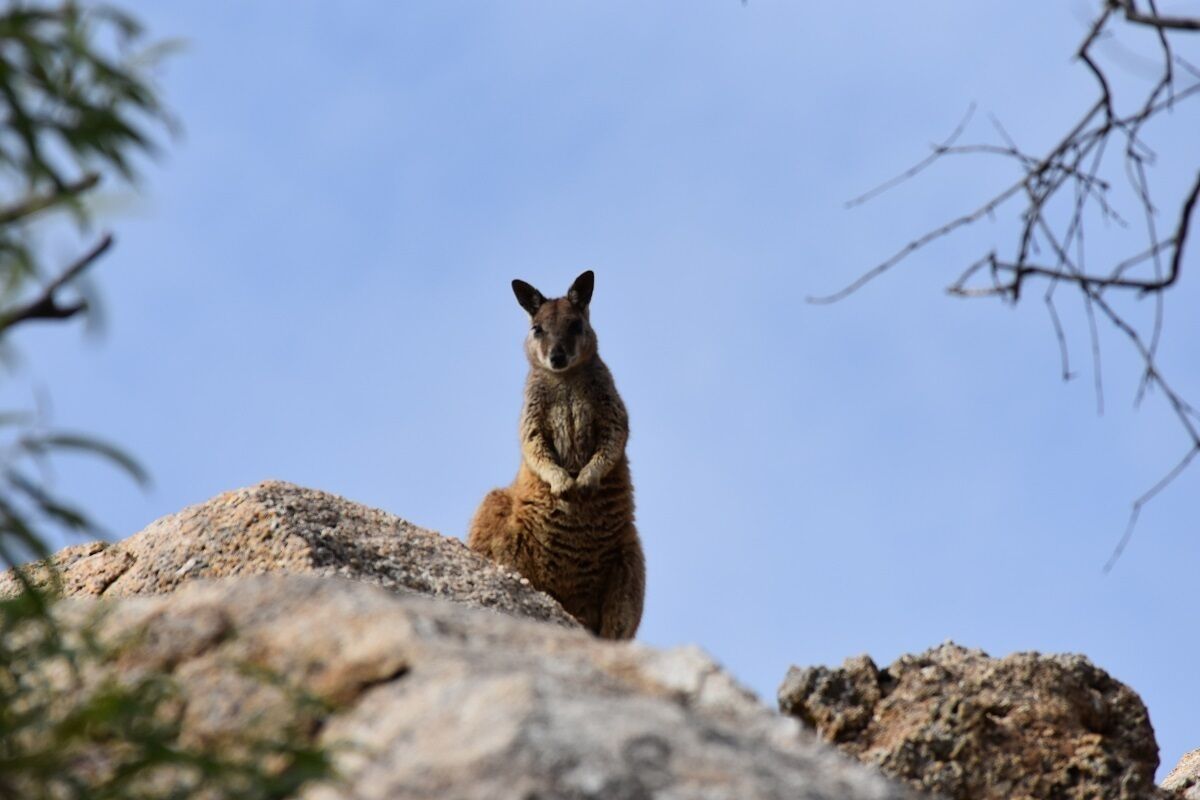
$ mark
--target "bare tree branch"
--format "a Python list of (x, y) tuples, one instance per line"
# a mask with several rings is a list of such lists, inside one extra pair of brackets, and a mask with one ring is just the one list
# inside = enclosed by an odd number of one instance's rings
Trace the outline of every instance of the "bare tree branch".
[[(1150, 172), (1156, 155), (1143, 136), (1148, 123), (1200, 93), (1200, 69), (1177, 54), (1170, 35), (1200, 30), (1200, 17), (1163, 16), (1154, 0), (1146, 0), (1146, 11), (1134, 0), (1108, 0), (1089, 25), (1074, 55), (1093, 78), (1096, 95), (1069, 131), (1041, 157), (1024, 152), (996, 119), (991, 122), (1001, 144), (985, 142), (958, 144), (973, 117), (974, 103), (950, 136), (911, 168), (846, 204), (855, 207), (912, 179), (943, 158), (964, 155), (1008, 158), (1020, 171), (1020, 178), (991, 195), (973, 210), (925, 232), (833, 294), (807, 298), (815, 304), (842, 300), (934, 241), (955, 233), (1023, 197), (1012, 257), (1002, 257), (993, 249), (968, 265), (946, 289), (958, 297), (997, 297), (1011, 303), (1019, 302), (1027, 281), (1046, 280), (1044, 299), (1060, 354), (1062, 378), (1071, 379), (1068, 340), (1056, 307), (1056, 288), (1063, 284), (1079, 292), (1086, 315), (1098, 411), (1104, 410), (1098, 318), (1107, 319), (1131, 344), (1143, 363), (1135, 403), (1151, 388), (1158, 388), (1187, 434), (1189, 453), (1134, 502), (1126, 530), (1104, 570), (1109, 571), (1126, 547), (1143, 507), (1185, 470), (1200, 451), (1199, 416), (1165, 379), (1156, 360), (1163, 326), (1165, 293), (1179, 282), (1192, 222), (1200, 196), (1200, 172), (1181, 199), (1172, 227), (1160, 233), (1158, 210), (1152, 198)], [(1093, 48), (1116, 24), (1154, 28), (1163, 71), (1131, 112), (1118, 111), (1113, 85)], [(1105, 269), (1089, 268), (1085, 244), (1087, 221), (1094, 217), (1128, 227), (1113, 198), (1113, 185), (1105, 173), (1108, 155), (1116, 153), (1134, 202), (1145, 220), (1145, 244), (1130, 256), (1115, 257)], [(1134, 299), (1154, 296), (1154, 316), (1145, 335), (1107, 299), (1110, 292), (1126, 293)], [(1180, 74), (1192, 81), (1180, 87)]]
[(861, 195), (845, 203), (845, 208), (849, 209), (866, 202), (878, 195), (914, 177), (926, 168), (936, 162), (941, 156), (951, 152), (953, 143), (959, 138), (966, 128), (974, 114), (976, 107), (972, 102), (960, 123), (946, 140), (940, 145), (933, 146), (931, 154), (908, 170)]
[(1168, 288), (1174, 284), (1181, 272), (1184, 249), (1189, 231), (1190, 222), (1196, 207), (1197, 199), (1200, 194), (1200, 173), (1198, 173), (1196, 180), (1182, 207), (1181, 213), (1174, 237), (1174, 251), (1168, 276), (1161, 284), (1161, 288)]
[(57, 277), (53, 280), (32, 300), (8, 311), (0, 313), (0, 334), (23, 322), (38, 319), (67, 319), (86, 308), (86, 303), (81, 300), (62, 305), (57, 296), (58, 291), (81, 273), (111, 247), (113, 240), (112, 234), (105, 234), (99, 242), (70, 265)]
[(1122, 8), (1126, 20), (1132, 23), (1149, 26), (1162, 30), (1193, 31), (1200, 31), (1200, 18), (1172, 16), (1160, 16), (1155, 9), (1149, 15), (1138, 11), (1133, 0), (1112, 0), (1111, 6)]

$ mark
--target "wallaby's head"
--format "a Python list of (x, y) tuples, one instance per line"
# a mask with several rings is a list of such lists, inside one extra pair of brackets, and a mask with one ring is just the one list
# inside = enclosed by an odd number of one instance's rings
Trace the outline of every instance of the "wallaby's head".
[(590, 324), (588, 311), (594, 284), (594, 274), (590, 270), (580, 274), (563, 298), (547, 299), (533, 286), (521, 280), (513, 280), (512, 287), (518, 301), (530, 316), (531, 327), (525, 343), (525, 350), (532, 366), (556, 373), (562, 373), (588, 361), (595, 355), (597, 347), (596, 336)]

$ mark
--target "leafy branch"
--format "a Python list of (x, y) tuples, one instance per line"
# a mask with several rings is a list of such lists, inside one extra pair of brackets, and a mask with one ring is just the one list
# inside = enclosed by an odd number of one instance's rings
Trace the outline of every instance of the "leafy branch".
[[(117, 447), (87, 435), (44, 430), (37, 414), (0, 412), (0, 564), (10, 565), (22, 592), (0, 600), (0, 797), (34, 800), (166, 800), (170, 798), (239, 798), (277, 800), (294, 796), (304, 785), (332, 775), (330, 754), (315, 742), (315, 716), (299, 708), (302, 725), (261, 734), (244, 732), (229, 741), (211, 744), (188, 742), (182, 723), (186, 702), (169, 672), (120, 672), (121, 649), (99, 643), (100, 617), (79, 621), (57, 597), (61, 583), (50, 561), (35, 570), (15, 566), (28, 557), (47, 559), (47, 529), (98, 536), (103, 533), (85, 510), (56, 492), (46, 477), (49, 461), (65, 453), (95, 455), (143, 485), (149, 478), (138, 464)], [(172, 127), (151, 80), (154, 47), (140, 50), (143, 33), (135, 19), (110, 6), (11, 1), (0, 13), (0, 345), (24, 322), (68, 320), (87, 311), (86, 301), (73, 293), (77, 279), (112, 249), (113, 235), (101, 232), (93, 245), (63, 267), (48, 268), (31, 235), (45, 215), (68, 212), (81, 233), (91, 221), (87, 199), (107, 176), (134, 183), (137, 163), (157, 151), (148, 131)], [(301, 707), (306, 699), (289, 695)]]

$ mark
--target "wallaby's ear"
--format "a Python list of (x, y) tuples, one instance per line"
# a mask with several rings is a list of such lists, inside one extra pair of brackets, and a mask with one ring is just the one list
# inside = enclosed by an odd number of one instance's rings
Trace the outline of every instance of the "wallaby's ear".
[(589, 270), (578, 276), (567, 292), (567, 298), (572, 304), (581, 309), (586, 309), (590, 302), (593, 293), (594, 285), (594, 275), (593, 271)]
[(515, 295), (519, 303), (531, 316), (535, 315), (540, 307), (545, 301), (544, 296), (535, 288), (531, 285), (519, 279), (512, 280), (512, 287)]

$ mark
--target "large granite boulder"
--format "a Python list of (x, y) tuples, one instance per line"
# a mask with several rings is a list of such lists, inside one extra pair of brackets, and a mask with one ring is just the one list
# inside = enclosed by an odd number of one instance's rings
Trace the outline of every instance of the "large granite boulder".
[[(447, 598), (470, 605), (575, 627), (577, 623), (554, 599), (531, 587), (526, 579), (475, 554), (460, 541), (417, 527), (395, 516), (331, 494), (278, 481), (271, 481), (229, 492), (156, 521), (138, 533), (117, 543), (93, 542), (67, 547), (53, 557), (66, 596), (121, 596), (166, 593), (193, 579), (280, 572), (341, 576), (374, 583), (393, 591)], [(14, 594), (20, 586), (10, 574), (0, 575), (0, 596)], [(34, 576), (43, 583), (48, 579), (48, 571), (35, 569)]]
[(1153, 781), (1159, 754), (1146, 709), (1138, 695), (1081, 656), (1019, 653), (995, 660), (982, 652), (948, 643), (919, 655), (906, 655), (882, 671), (866, 656), (848, 659), (841, 668), (791, 668), (779, 692), (780, 707), (850, 755), (918, 789), (956, 800), (985, 800), (1007, 798), (1052, 798), (1064, 800), (1132, 800), (1159, 796)]
[[(907, 789), (850, 760), (762, 705), (696, 648), (659, 651), (635, 644), (601, 641), (584, 632), (423, 597), (399, 595), (359, 582), (307, 575), (267, 575), (190, 583), (169, 596), (64, 600), (55, 607), (66, 628), (94, 623), (99, 607), (98, 639), (121, 644), (111, 669), (124, 676), (151, 671), (172, 674), (183, 710), (180, 738), (210, 745), (239, 740), (248, 724), (267, 737), (273, 728), (302, 731), (331, 752), (341, 780), (307, 787), (301, 795), (309, 800), (403, 800), (407, 798), (648, 800), (652, 798), (859, 800), (909, 797)], [(317, 699), (298, 709), (293, 697), (300, 693)]]

